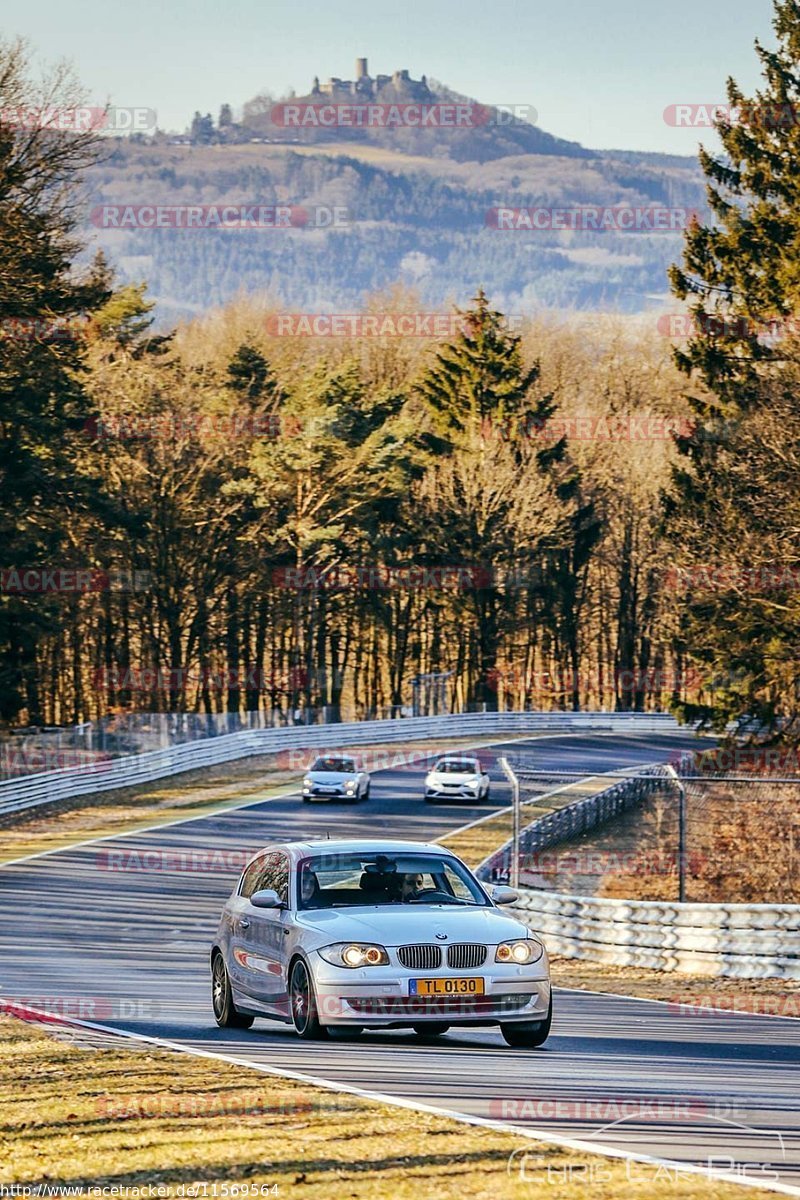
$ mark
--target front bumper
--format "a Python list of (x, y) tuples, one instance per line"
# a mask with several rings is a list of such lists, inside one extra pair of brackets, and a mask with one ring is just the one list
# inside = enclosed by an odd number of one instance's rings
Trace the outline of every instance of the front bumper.
[[(550, 1000), (550, 982), (547, 967), (536, 972), (541, 963), (524, 966), (487, 963), (481, 969), (457, 971), (450, 970), (412, 971), (392, 966), (351, 970), (333, 967), (316, 955), (311, 963), (320, 1021), (323, 1025), (377, 1027), (444, 1022), (451, 1025), (477, 1025), (516, 1021), (537, 1021), (546, 1017)], [(479, 996), (409, 996), (409, 980), (421, 978), (456, 978), (461, 977), (481, 977), (484, 981), (484, 994)]]
[(354, 799), (357, 793), (357, 787), (347, 791), (343, 786), (337, 786), (334, 791), (328, 790), (322, 790), (322, 785), (314, 785), (311, 787), (302, 787), (302, 795), (305, 800), (331, 801), (347, 799)]
[(465, 785), (459, 785), (448, 787), (437, 785), (430, 786), (426, 785), (425, 794), (426, 800), (459, 800), (474, 801), (478, 799), (481, 790), (480, 785), (471, 786)]

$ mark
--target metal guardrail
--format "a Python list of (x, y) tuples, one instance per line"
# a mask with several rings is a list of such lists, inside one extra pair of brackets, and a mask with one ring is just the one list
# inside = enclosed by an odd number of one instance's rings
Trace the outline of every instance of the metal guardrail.
[(570, 733), (674, 733), (681, 729), (673, 715), (662, 713), (503, 712), (447, 715), (317, 726), (253, 730), (181, 744), (164, 749), (0, 782), (0, 816), (73, 797), (143, 784), (187, 771), (252, 756), (294, 749), (330, 748), (405, 741), (495, 734)]
[[(633, 768), (631, 772), (619, 772), (620, 775), (631, 775), (594, 794), (566, 805), (532, 822), (519, 832), (517, 846), (513, 837), (480, 864), (475, 870), (480, 879), (490, 880), (518, 878), (518, 861), (520, 856), (531, 855), (586, 832), (640, 803), (649, 795), (671, 782), (663, 764), (653, 764), (643, 768)], [(530, 778), (532, 773), (520, 770), (516, 773), (519, 779)], [(589, 778), (584, 774), (576, 776), (576, 780)], [(562, 772), (552, 772), (547, 777), (557, 774), (562, 778)]]
[(520, 888), (520, 897), (514, 908), (528, 925), (544, 936), (550, 951), (563, 956), (618, 965), (739, 978), (775, 978), (800, 979), (800, 905), (738, 904), (708, 904), (630, 900), (577, 896)]
[[(800, 979), (800, 905), (695, 903), (676, 901), (650, 901), (569, 895), (519, 886), (519, 899), (513, 907), (534, 931), (544, 936), (550, 952), (563, 956), (625, 966), (740, 978), (775, 978)], [(537, 853), (598, 826), (641, 801), (654, 790), (676, 780), (684, 798), (681, 776), (670, 778), (669, 769), (660, 764), (643, 769), (608, 788), (544, 816), (528, 826), (519, 834), (519, 852), (524, 855)], [(513, 870), (514, 846), (512, 839), (481, 863), (475, 872), (483, 879), (509, 878)], [(692, 757), (685, 756), (679, 767), (685, 769)], [(678, 855), (683, 868), (684, 851)]]

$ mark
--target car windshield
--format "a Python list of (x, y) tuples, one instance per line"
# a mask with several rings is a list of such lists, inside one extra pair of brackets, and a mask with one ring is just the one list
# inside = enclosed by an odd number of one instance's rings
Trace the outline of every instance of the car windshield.
[(449, 856), (430, 854), (387, 854), (365, 852), (360, 853), (324, 854), (303, 860), (298, 867), (298, 902), (301, 909), (335, 908), (357, 906), (383, 906), (441, 904), (460, 906), (489, 906), (490, 902), (475, 879), (463, 864)]
[(354, 761), (350, 759), (338, 757), (318, 757), (315, 761), (311, 769), (313, 771), (324, 772), (347, 773), (355, 773), (356, 769)]
[(476, 774), (480, 773), (479, 766), (474, 760), (442, 760), (436, 765), (435, 770), (438, 773), (443, 773)]

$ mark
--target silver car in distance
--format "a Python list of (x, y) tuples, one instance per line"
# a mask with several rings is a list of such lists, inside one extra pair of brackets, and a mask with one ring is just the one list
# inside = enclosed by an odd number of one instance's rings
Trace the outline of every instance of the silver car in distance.
[(225, 906), (211, 952), (212, 995), (215, 1020), (220, 1027), (249, 1028), (257, 1015), (291, 1024), (302, 1039), (324, 1038), (331, 1028), (351, 1031), (409, 1026), (422, 1037), (443, 1034), (451, 1027), (499, 1025), (507, 1044), (517, 1047), (539, 1047), (549, 1035), (552, 1009), (548, 956), (542, 942), (523, 924), (497, 906), (517, 898), (509, 887), (483, 887), (456, 855), (439, 845), (362, 839), (281, 843), (267, 846), (250, 861)]
[(302, 796), (304, 801), (345, 799), (354, 802), (369, 799), (370, 787), (370, 775), (359, 768), (354, 758), (345, 755), (333, 754), (317, 758), (303, 779)]

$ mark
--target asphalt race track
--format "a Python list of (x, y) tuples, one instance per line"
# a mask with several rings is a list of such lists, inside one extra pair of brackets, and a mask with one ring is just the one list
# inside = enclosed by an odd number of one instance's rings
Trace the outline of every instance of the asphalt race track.
[[(431, 840), (510, 801), (500, 770), (492, 768), (492, 802), (479, 808), (423, 804), (421, 768), (374, 773), (371, 799), (360, 805), (305, 805), (294, 795), (144, 833), (94, 843), (0, 868), (0, 926), (1, 996), (225, 1055), (471, 1116), (484, 1117), (624, 1151), (707, 1165), (767, 1187), (775, 1180), (800, 1193), (800, 1021), (735, 1014), (688, 1015), (662, 1004), (584, 992), (557, 991), (552, 1036), (540, 1050), (510, 1050), (495, 1029), (468, 1031), (425, 1041), (402, 1030), (304, 1044), (286, 1027), (259, 1020), (249, 1032), (217, 1031), (210, 1008), (208, 949), (223, 900), (230, 892), (245, 856), (271, 839), (358, 835)], [(667, 759), (693, 739), (656, 735), (648, 737), (592, 736), (535, 738), (525, 748), (540, 769), (594, 773)]]

